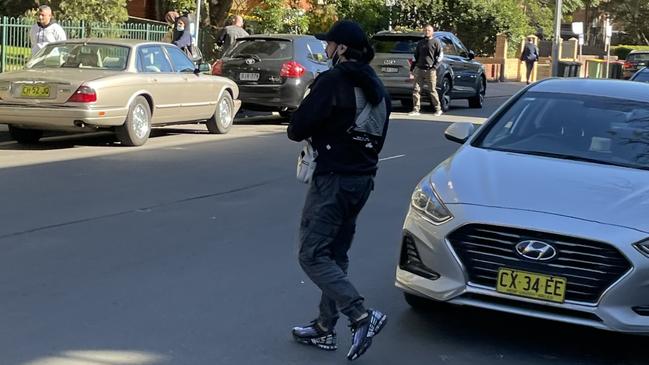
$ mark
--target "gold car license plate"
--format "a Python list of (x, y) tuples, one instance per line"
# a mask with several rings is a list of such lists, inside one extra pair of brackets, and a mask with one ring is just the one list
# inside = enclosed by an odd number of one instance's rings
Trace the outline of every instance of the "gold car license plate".
[(497, 289), (498, 292), (531, 298), (561, 303), (564, 302), (567, 282), (566, 278), (522, 271), (506, 268), (500, 268), (498, 272)]
[(26, 85), (22, 87), (21, 94), (22, 97), (45, 98), (50, 97), (50, 86), (46, 85)]

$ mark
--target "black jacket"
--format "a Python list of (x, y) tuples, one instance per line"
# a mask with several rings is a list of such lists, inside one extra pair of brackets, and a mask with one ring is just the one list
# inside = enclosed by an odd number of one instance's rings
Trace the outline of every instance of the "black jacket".
[(533, 43), (527, 42), (524, 47), (524, 49), (520, 57), (521, 61), (531, 62), (535, 62), (539, 59), (539, 55), (538, 48)]
[(441, 60), (442, 46), (439, 40), (434, 37), (430, 39), (424, 38), (417, 43), (414, 55), (415, 60), (411, 67), (411, 72), (415, 66), (421, 69), (437, 69)]
[[(388, 127), (391, 104), (389, 95), (374, 71), (369, 65), (355, 62), (344, 62), (318, 76), (312, 85), (310, 92), (293, 115), (287, 133), (291, 140), (300, 141), (310, 138), (318, 154), (315, 174), (336, 173), (340, 174), (363, 175), (375, 174), (377, 169), (378, 155), (383, 146)], [(355, 88), (361, 88), (367, 101), (372, 104), (386, 103), (386, 114), (382, 137), (371, 137), (371, 143), (361, 141), (348, 131), (353, 126), (362, 106), (357, 107)]]

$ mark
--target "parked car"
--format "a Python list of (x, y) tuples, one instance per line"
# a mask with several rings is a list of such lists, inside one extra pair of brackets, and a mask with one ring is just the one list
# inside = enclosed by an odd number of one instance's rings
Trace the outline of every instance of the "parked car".
[(298, 107), (305, 95), (308, 87), (319, 73), (328, 69), (326, 52), (323, 42), (310, 35), (258, 35), (238, 39), (236, 44), (212, 65), (212, 74), (224, 76), (236, 82), (239, 87), (244, 108), (263, 111), (279, 111), (282, 115), (287, 116)]
[(476, 133), (471, 123), (455, 123), (446, 130), (446, 138), (464, 144), (457, 152), (424, 177), (415, 189), (403, 228), (400, 257), (396, 272), (396, 285), (404, 291), (407, 302), (414, 306), (426, 307), (432, 301), (471, 306), (622, 332), (649, 334), (649, 300), (647, 281), (649, 274), (649, 153), (649, 84), (612, 80), (572, 79), (548, 79), (527, 87), (509, 100)]
[(44, 130), (52, 130), (76, 132), (107, 130), (114, 131), (122, 145), (135, 146), (144, 144), (148, 139), (152, 126), (158, 126), (200, 121), (204, 120), (210, 133), (227, 133), (231, 128), (234, 116), (240, 106), (238, 86), (226, 78), (203, 75), (193, 62), (176, 46), (164, 43), (130, 40), (110, 40), (86, 39), (51, 43), (34, 56), (24, 70), (0, 74), (0, 123), (8, 124), (10, 135), (20, 143), (36, 143), (41, 137)]
[[(480, 63), (474, 60), (475, 56), (474, 52), (468, 50), (454, 34), (447, 32), (435, 32), (434, 36), (442, 43), (444, 56), (441, 66), (437, 69), (437, 89), (443, 111), (448, 111), (452, 99), (468, 99), (470, 107), (479, 108), (483, 106), (486, 89), (486, 78), (483, 67)], [(414, 53), (417, 43), (425, 36), (419, 32), (404, 33), (384, 31), (376, 34), (370, 39), (377, 55), (371, 64), (385, 85), (393, 100), (399, 100), (406, 108), (411, 109), (413, 105), (412, 95), (414, 86), (414, 78), (410, 71), (410, 67), (414, 59)], [(425, 91), (421, 94), (424, 100), (430, 101), (429, 97)]]
[(632, 51), (627, 56), (623, 66), (623, 77), (628, 80), (635, 73), (646, 66), (649, 66), (649, 51)]
[(630, 79), (632, 81), (644, 82), (649, 83), (649, 68), (645, 67), (636, 72)]

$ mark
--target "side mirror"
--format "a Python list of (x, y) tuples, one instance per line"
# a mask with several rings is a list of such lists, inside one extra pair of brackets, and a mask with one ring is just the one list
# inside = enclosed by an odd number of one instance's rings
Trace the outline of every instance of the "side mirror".
[(471, 123), (463, 122), (459, 122), (451, 124), (445, 131), (445, 138), (451, 141), (456, 142), (462, 144), (466, 142), (476, 130), (475, 126)]
[(198, 66), (198, 68), (201, 73), (211, 74), (211, 65), (208, 63), (200, 63)]
[(474, 51), (470, 50), (468, 55), (469, 59), (473, 60), (475, 57), (476, 56)]

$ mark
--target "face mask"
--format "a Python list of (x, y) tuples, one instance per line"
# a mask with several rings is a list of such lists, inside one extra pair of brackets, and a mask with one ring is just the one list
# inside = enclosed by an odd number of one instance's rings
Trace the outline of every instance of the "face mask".
[(338, 49), (337, 47), (332, 56), (328, 61), (328, 66), (330, 69), (334, 67), (339, 63), (340, 59), (338, 55)]
[(183, 32), (185, 29), (185, 27), (183, 26), (177, 26), (177, 30), (181, 32)]

